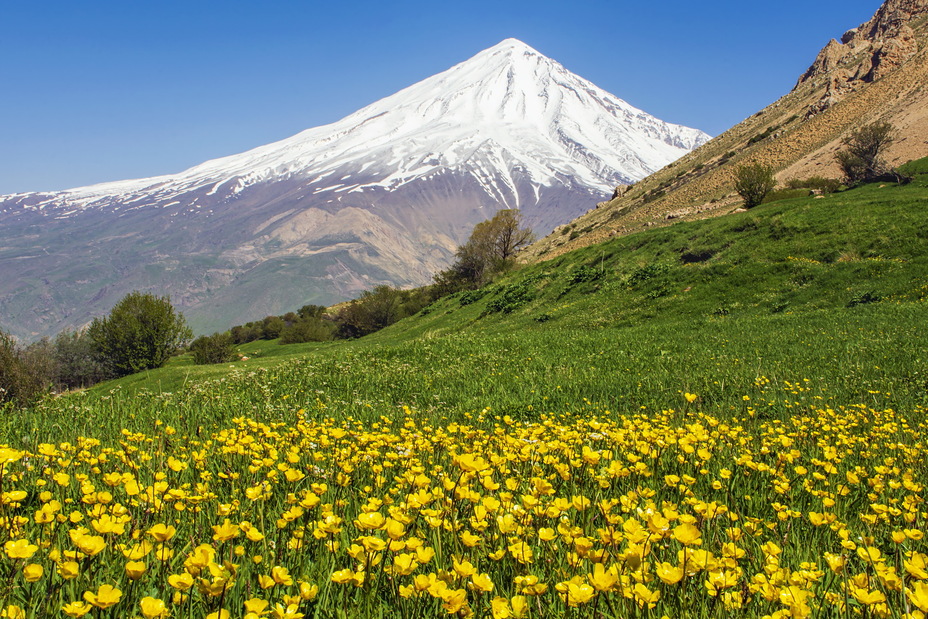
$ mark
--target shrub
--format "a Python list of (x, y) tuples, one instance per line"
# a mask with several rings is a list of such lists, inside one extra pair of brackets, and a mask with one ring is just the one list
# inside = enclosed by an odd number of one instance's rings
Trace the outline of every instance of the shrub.
[(495, 297), (487, 305), (486, 313), (511, 313), (511, 312), (535, 299), (536, 293), (534, 285), (538, 278), (532, 277), (519, 282), (510, 284), (501, 288)]
[(836, 193), (841, 188), (841, 182), (837, 179), (826, 178), (819, 176), (814, 176), (806, 179), (790, 179), (786, 184), (787, 189), (807, 189), (820, 191), (824, 194)]
[(107, 317), (94, 319), (87, 332), (94, 346), (95, 354), (102, 364), (115, 376), (123, 376), (143, 370), (161, 367), (173, 353), (193, 336), (183, 316), (175, 311), (168, 297), (160, 297), (136, 291), (129, 294), (116, 304)]
[(327, 341), (333, 339), (336, 327), (332, 321), (324, 319), (320, 316), (308, 315), (286, 326), (281, 332), (280, 337), (280, 344), (287, 344), (302, 343), (320, 341)]
[(54, 338), (53, 345), (54, 368), (53, 381), (58, 389), (63, 390), (87, 387), (113, 377), (96, 356), (93, 342), (86, 331), (70, 331), (66, 330), (61, 332)]
[(191, 343), (190, 348), (193, 355), (194, 363), (200, 365), (209, 364), (224, 363), (236, 360), (238, 357), (231, 334), (226, 332), (206, 336), (202, 336), (196, 339)]
[(895, 141), (894, 129), (889, 122), (875, 122), (862, 126), (843, 138), (844, 149), (837, 152), (836, 156), (849, 185), (854, 185), (866, 182), (871, 182), (885, 178), (900, 181), (906, 180), (904, 176), (893, 170), (883, 159), (886, 148)]
[(0, 331), (0, 404), (10, 402), (20, 405), (25, 405), (31, 402), (43, 392), (45, 386), (40, 375), (25, 359), (21, 350), (10, 335)]
[(744, 201), (745, 208), (752, 208), (762, 203), (767, 194), (775, 187), (776, 182), (774, 178), (772, 168), (759, 162), (738, 166), (735, 170), (735, 189)]

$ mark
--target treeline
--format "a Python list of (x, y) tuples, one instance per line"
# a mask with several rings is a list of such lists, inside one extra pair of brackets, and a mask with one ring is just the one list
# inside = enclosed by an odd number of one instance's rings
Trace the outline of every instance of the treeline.
[(78, 331), (65, 330), (52, 339), (47, 337), (26, 346), (19, 346), (12, 337), (0, 330), (0, 403), (27, 404), (46, 392), (60, 392), (89, 386), (102, 381), (161, 366), (174, 354), (183, 348), (192, 335), (182, 315), (175, 311), (169, 299), (135, 291), (125, 296), (107, 316), (94, 319), (86, 330)]
[[(252, 341), (279, 339), (281, 344), (286, 344), (358, 338), (382, 329), (406, 317), (414, 315), (441, 297), (463, 290), (477, 289), (514, 265), (515, 255), (520, 249), (534, 240), (534, 234), (522, 225), (521, 214), (518, 210), (500, 210), (494, 217), (475, 226), (467, 242), (456, 250), (455, 261), (450, 268), (435, 274), (433, 284), (409, 290), (403, 290), (384, 285), (362, 293), (358, 298), (331, 310), (317, 305), (307, 305), (297, 311), (235, 326), (227, 332), (201, 338), (200, 346), (217, 348), (221, 342), (228, 340), (227, 349)], [(208, 362), (220, 362), (225, 360), (217, 356), (217, 360)]]

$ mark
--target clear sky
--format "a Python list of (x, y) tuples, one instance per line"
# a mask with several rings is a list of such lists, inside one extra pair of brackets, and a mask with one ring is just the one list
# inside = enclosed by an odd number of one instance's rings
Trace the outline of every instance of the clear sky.
[(0, 194), (69, 188), (93, 183), (174, 173), (212, 158), (238, 153), (335, 120), (466, 59), (508, 37), (518, 38), (609, 92), (662, 119), (702, 129), (715, 136), (789, 91), (828, 40), (867, 20), (880, 5), (880, 0), (781, 0), (774, 2), (671, 0), (660, 2), (613, 0), (479, 0), (458, 2), (411, 0), (369, 2), (290, 0), (89, 1), (0, 0)]

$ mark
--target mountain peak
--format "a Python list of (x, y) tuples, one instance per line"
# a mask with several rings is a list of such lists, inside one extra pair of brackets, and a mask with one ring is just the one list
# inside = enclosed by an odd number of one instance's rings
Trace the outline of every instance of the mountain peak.
[(485, 51), (489, 52), (511, 50), (526, 51), (541, 55), (538, 51), (520, 40), (515, 38), (508, 38), (495, 45)]
[[(658, 120), (574, 74), (517, 39), (507, 39), (444, 71), (410, 86), (329, 125), (308, 129), (282, 141), (204, 163), (175, 175), (98, 185), (58, 192), (0, 197), (0, 270), (47, 277), (41, 299), (63, 299), (59, 281), (69, 281), (68, 302), (47, 312), (28, 311), (44, 302), (33, 297), (34, 285), (0, 281), (0, 306), (25, 317), (19, 332), (52, 333), (68, 323), (87, 322), (128, 290), (156, 287), (179, 301), (196, 328), (206, 331), (282, 312), (307, 303), (328, 304), (350, 298), (378, 284), (423, 285), (449, 261), (474, 226), (501, 208), (519, 208), (534, 231), (542, 235), (574, 218), (613, 192), (616, 185), (637, 181), (708, 140), (703, 132)], [(35, 256), (34, 246), (61, 249), (23, 267), (16, 256)], [(81, 246), (56, 248), (62, 237), (88, 239)], [(100, 272), (92, 277), (69, 272), (84, 264), (82, 272)], [(149, 275), (155, 264), (164, 269), (155, 281)], [(42, 240), (19, 231), (42, 229)], [(21, 255), (5, 248), (21, 242)], [(106, 241), (96, 239), (106, 229)]]

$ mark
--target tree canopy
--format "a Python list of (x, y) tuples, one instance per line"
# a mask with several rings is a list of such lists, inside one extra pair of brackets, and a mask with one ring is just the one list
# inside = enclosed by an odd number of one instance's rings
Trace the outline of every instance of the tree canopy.
[(738, 166), (735, 170), (735, 188), (738, 194), (743, 198), (745, 208), (752, 208), (761, 204), (769, 192), (773, 190), (776, 184), (772, 168), (759, 162), (755, 162)]
[(436, 275), (436, 281), (439, 285), (451, 288), (478, 287), (484, 283), (494, 274), (506, 270), (512, 263), (512, 259), (519, 250), (534, 241), (535, 237), (531, 229), (523, 226), (521, 211), (514, 209), (505, 209), (497, 212), (494, 217), (476, 225), (466, 243), (458, 248), (455, 262), (451, 268)]
[(95, 351), (103, 364), (116, 376), (122, 376), (148, 369), (161, 367), (176, 350), (192, 337), (192, 332), (187, 326), (183, 315), (175, 311), (168, 297), (158, 297), (151, 294), (136, 291), (129, 294), (115, 305), (108, 316), (94, 319), (88, 330), (88, 335), (93, 343)]

